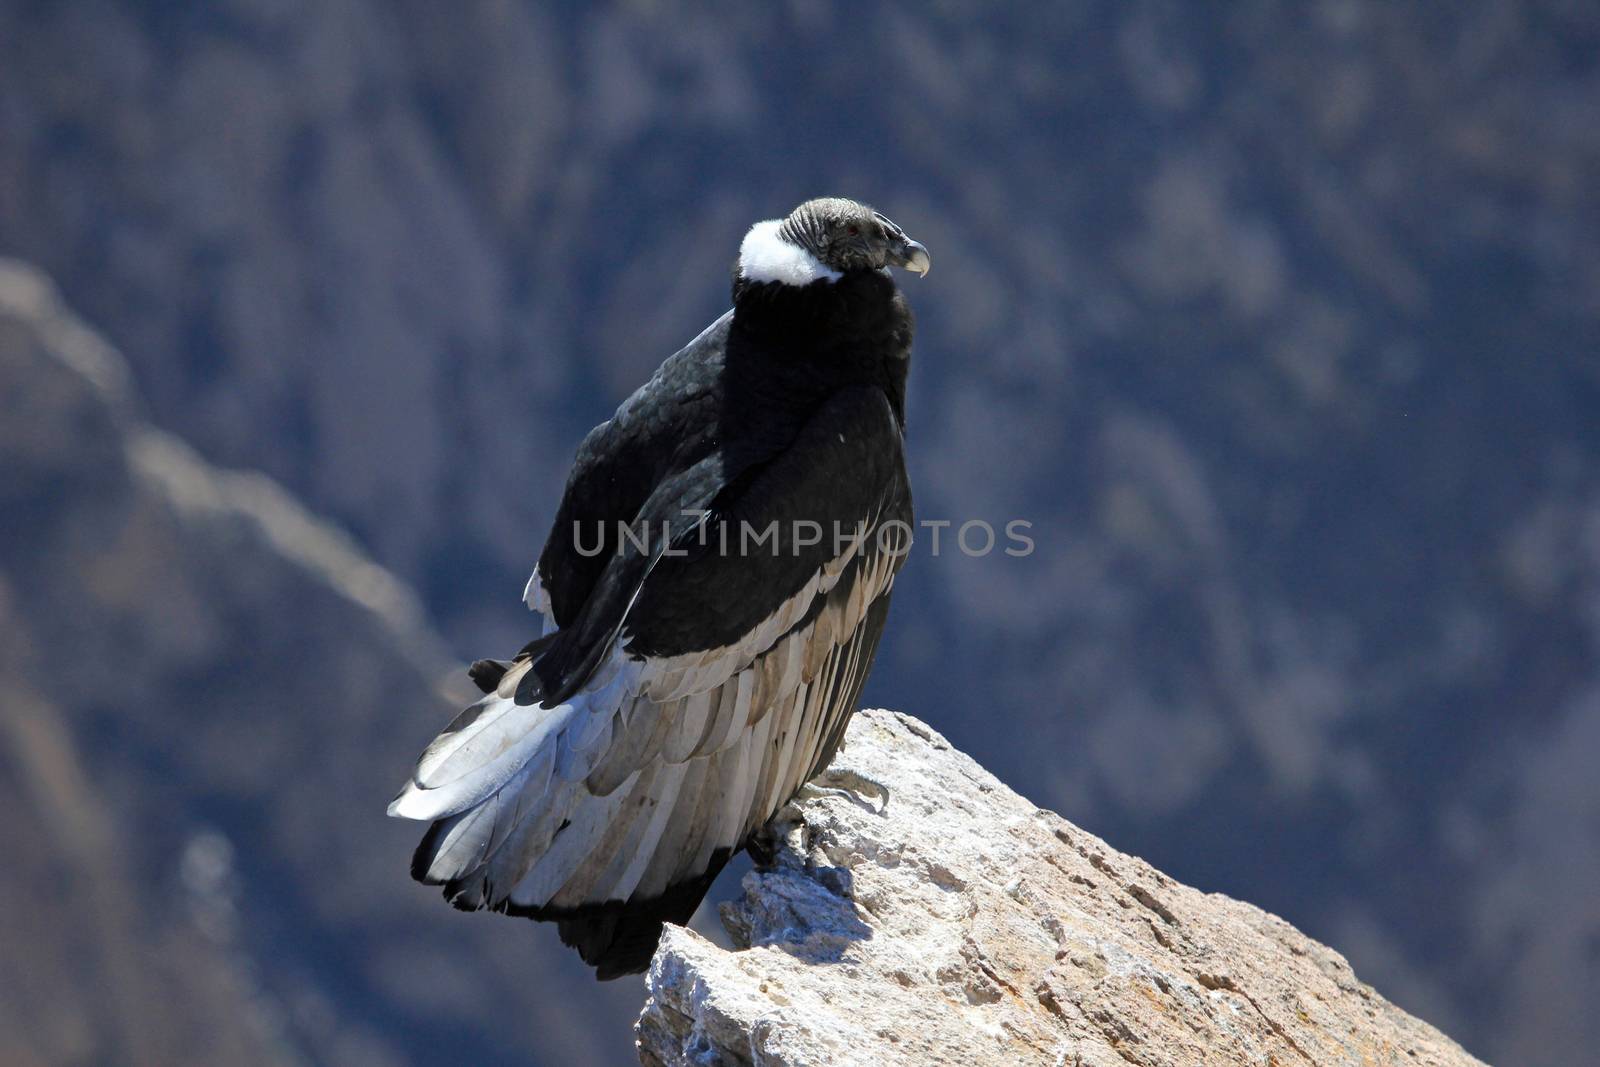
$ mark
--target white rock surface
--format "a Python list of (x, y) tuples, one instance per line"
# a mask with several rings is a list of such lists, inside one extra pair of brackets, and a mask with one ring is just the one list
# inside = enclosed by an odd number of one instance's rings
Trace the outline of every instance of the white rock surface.
[(690, 930), (669, 926), (649, 974), (650, 997), (636, 1027), (645, 1066), (745, 1064), (785, 1067), (999, 1064), (1099, 1067), (1211, 1065), (1464, 1065), (1478, 1062), (1438, 1031), (1393, 1006), (1356, 977), (1342, 956), (1252, 905), (1186, 887), (1019, 796), (916, 719), (883, 710), (859, 713), (827, 778), (839, 783), (860, 775), (887, 787), (886, 803), (855, 782), (860, 799), (831, 794), (810, 798), (786, 811), (787, 833), (774, 868), (746, 876), (743, 899), (723, 906), (723, 920), (740, 949), (726, 951)]

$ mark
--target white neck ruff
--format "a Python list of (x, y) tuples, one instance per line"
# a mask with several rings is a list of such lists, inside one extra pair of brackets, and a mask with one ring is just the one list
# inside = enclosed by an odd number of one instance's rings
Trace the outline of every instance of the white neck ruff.
[(828, 268), (807, 250), (785, 240), (778, 232), (784, 220), (774, 219), (755, 223), (742, 240), (739, 259), (739, 273), (746, 280), (758, 283), (775, 282), (802, 287), (823, 278), (832, 283), (842, 277), (841, 273)]

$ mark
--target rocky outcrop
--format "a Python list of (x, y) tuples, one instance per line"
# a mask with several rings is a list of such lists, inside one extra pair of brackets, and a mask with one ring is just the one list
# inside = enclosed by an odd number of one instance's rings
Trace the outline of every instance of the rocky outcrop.
[(670, 927), (649, 973), (650, 998), (636, 1027), (645, 1066), (704, 1064), (804, 1065), (851, 1064), (1193, 1067), (1197, 1064), (1462, 1066), (1478, 1062), (1441, 1033), (1397, 1008), (1357, 978), (1343, 957), (1255, 906), (1185, 886), (1016, 794), (918, 720), (885, 710), (858, 714), (825, 782), (845, 790), (819, 793), (785, 812), (775, 864), (745, 877), (743, 898), (723, 905), (723, 920), (737, 947), (724, 950), (691, 930)]

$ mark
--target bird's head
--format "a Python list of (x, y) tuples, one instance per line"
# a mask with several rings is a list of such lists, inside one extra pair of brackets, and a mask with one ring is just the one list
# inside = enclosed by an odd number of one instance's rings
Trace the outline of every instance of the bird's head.
[(837, 281), (846, 272), (899, 266), (925, 276), (931, 264), (926, 247), (913, 240), (891, 220), (866, 205), (849, 199), (828, 197), (810, 200), (798, 206), (786, 218), (764, 221), (752, 227), (741, 245), (739, 272), (748, 281), (806, 285), (819, 280)]

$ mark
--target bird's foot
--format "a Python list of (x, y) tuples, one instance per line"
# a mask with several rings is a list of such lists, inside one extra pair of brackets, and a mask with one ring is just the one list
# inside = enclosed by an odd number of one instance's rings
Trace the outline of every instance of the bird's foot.
[(778, 866), (781, 855), (787, 850), (798, 855), (804, 855), (809, 843), (809, 828), (799, 807), (791, 801), (764, 825), (756, 830), (746, 839), (744, 846), (757, 868), (769, 869)]
[(836, 797), (860, 806), (875, 814), (881, 814), (887, 806), (889, 791), (883, 784), (847, 768), (828, 768), (802, 786), (793, 798), (767, 823), (752, 833), (745, 841), (744, 848), (758, 868), (770, 868), (776, 866), (785, 848), (803, 857), (809, 848), (811, 828), (807, 824), (802, 805), (807, 801), (822, 797)]
[(751, 833), (745, 844), (745, 849), (755, 866), (762, 869), (772, 868), (776, 863), (777, 854), (782, 844), (782, 837), (774, 832), (773, 824), (769, 823)]
[(823, 796), (832, 796), (847, 800), (863, 807), (875, 814), (880, 814), (886, 809), (889, 797), (889, 791), (886, 786), (851, 769), (829, 767), (802, 787), (797, 799), (808, 800)]

